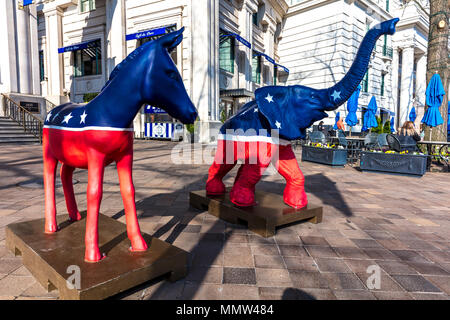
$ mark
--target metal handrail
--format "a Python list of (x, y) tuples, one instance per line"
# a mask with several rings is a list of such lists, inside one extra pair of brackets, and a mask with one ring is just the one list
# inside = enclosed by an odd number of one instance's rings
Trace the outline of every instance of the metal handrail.
[(44, 98), (46, 105), (46, 112), (48, 112), (56, 107), (57, 107), (57, 105), (50, 101), (46, 98)]
[(23, 107), (19, 105), (5, 94), (1, 93), (3, 97), (4, 101), (3, 107), (4, 109), (4, 115), (10, 118), (17, 123), (23, 127), (24, 131), (33, 134), (37, 138), (38, 138), (40, 143), (42, 143), (42, 133), (43, 129), (44, 121), (34, 115)]

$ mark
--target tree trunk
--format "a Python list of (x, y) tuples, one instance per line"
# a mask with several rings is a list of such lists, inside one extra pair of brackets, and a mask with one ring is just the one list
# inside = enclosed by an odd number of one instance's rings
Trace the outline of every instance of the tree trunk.
[[(440, 107), (440, 112), (444, 120), (444, 124), (431, 128), (427, 126), (425, 129), (425, 140), (440, 141), (447, 141), (447, 135), (448, 104), (449, 78), (450, 74), (449, 69), (449, 54), (448, 50), (449, 32), (449, 25), (448, 25), (450, 10), (450, 0), (430, 0), (429, 36), (428, 37), (427, 70), (426, 80), (427, 78), (427, 85), (432, 77), (437, 72), (440, 76), (446, 93), (444, 97), (442, 105)], [(440, 26), (441, 21), (444, 21), (444, 27)]]

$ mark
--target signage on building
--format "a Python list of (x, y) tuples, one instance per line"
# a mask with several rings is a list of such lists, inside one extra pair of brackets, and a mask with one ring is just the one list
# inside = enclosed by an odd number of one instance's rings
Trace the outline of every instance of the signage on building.
[(157, 114), (166, 113), (166, 111), (160, 108), (151, 106), (150, 105), (146, 105), (145, 108), (144, 112), (146, 113), (153, 114)]
[(39, 113), (39, 103), (35, 102), (20, 101), (20, 106), (24, 108), (26, 110), (33, 113)]
[(278, 68), (282, 68), (286, 73), (289, 73), (289, 69), (279, 64), (275, 64)]
[(230, 32), (224, 33), (226, 34), (221, 35), (221, 37), (231, 36), (235, 38), (237, 40), (243, 44), (247, 47), (251, 49), (251, 44), (245, 39), (239, 35), (235, 33)]
[(163, 35), (174, 30), (175, 25), (170, 25), (172, 26), (163, 27), (144, 31), (126, 35), (126, 41), (144, 38), (159, 36)]
[(100, 39), (96, 39), (94, 40), (93, 40), (77, 44), (68, 46), (66, 47), (58, 48), (58, 53), (62, 53), (66, 52), (79, 50), (88, 48), (89, 44), (93, 43), (99, 40)]
[(33, 2), (33, 0), (23, 0), (23, 6), (31, 5)]
[(289, 73), (289, 69), (281, 65), (276, 63), (275, 60), (266, 54), (258, 51), (254, 50), (255, 54), (259, 56), (263, 56), (266, 60), (273, 64), (277, 67), (282, 69), (287, 73)]

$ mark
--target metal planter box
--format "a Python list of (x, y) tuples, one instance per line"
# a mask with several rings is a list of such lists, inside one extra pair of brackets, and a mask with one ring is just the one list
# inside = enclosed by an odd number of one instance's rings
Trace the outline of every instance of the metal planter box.
[(307, 146), (303, 145), (302, 148), (302, 161), (307, 161), (335, 166), (344, 166), (347, 162), (347, 149), (342, 149), (326, 148)]
[(426, 172), (427, 164), (427, 156), (425, 155), (379, 153), (363, 151), (361, 154), (360, 166), (361, 170), (390, 172), (395, 173), (418, 175), (422, 176)]

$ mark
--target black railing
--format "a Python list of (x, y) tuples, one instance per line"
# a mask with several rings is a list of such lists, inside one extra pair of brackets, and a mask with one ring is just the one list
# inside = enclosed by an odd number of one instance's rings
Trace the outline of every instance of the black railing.
[(8, 117), (22, 126), (25, 132), (33, 134), (37, 138), (38, 138), (40, 143), (42, 143), (42, 136), (43, 126), (44, 122), (40, 119), (27, 110), (22, 107), (12, 100), (6, 95), (2, 93), (3, 100), (4, 116)]

